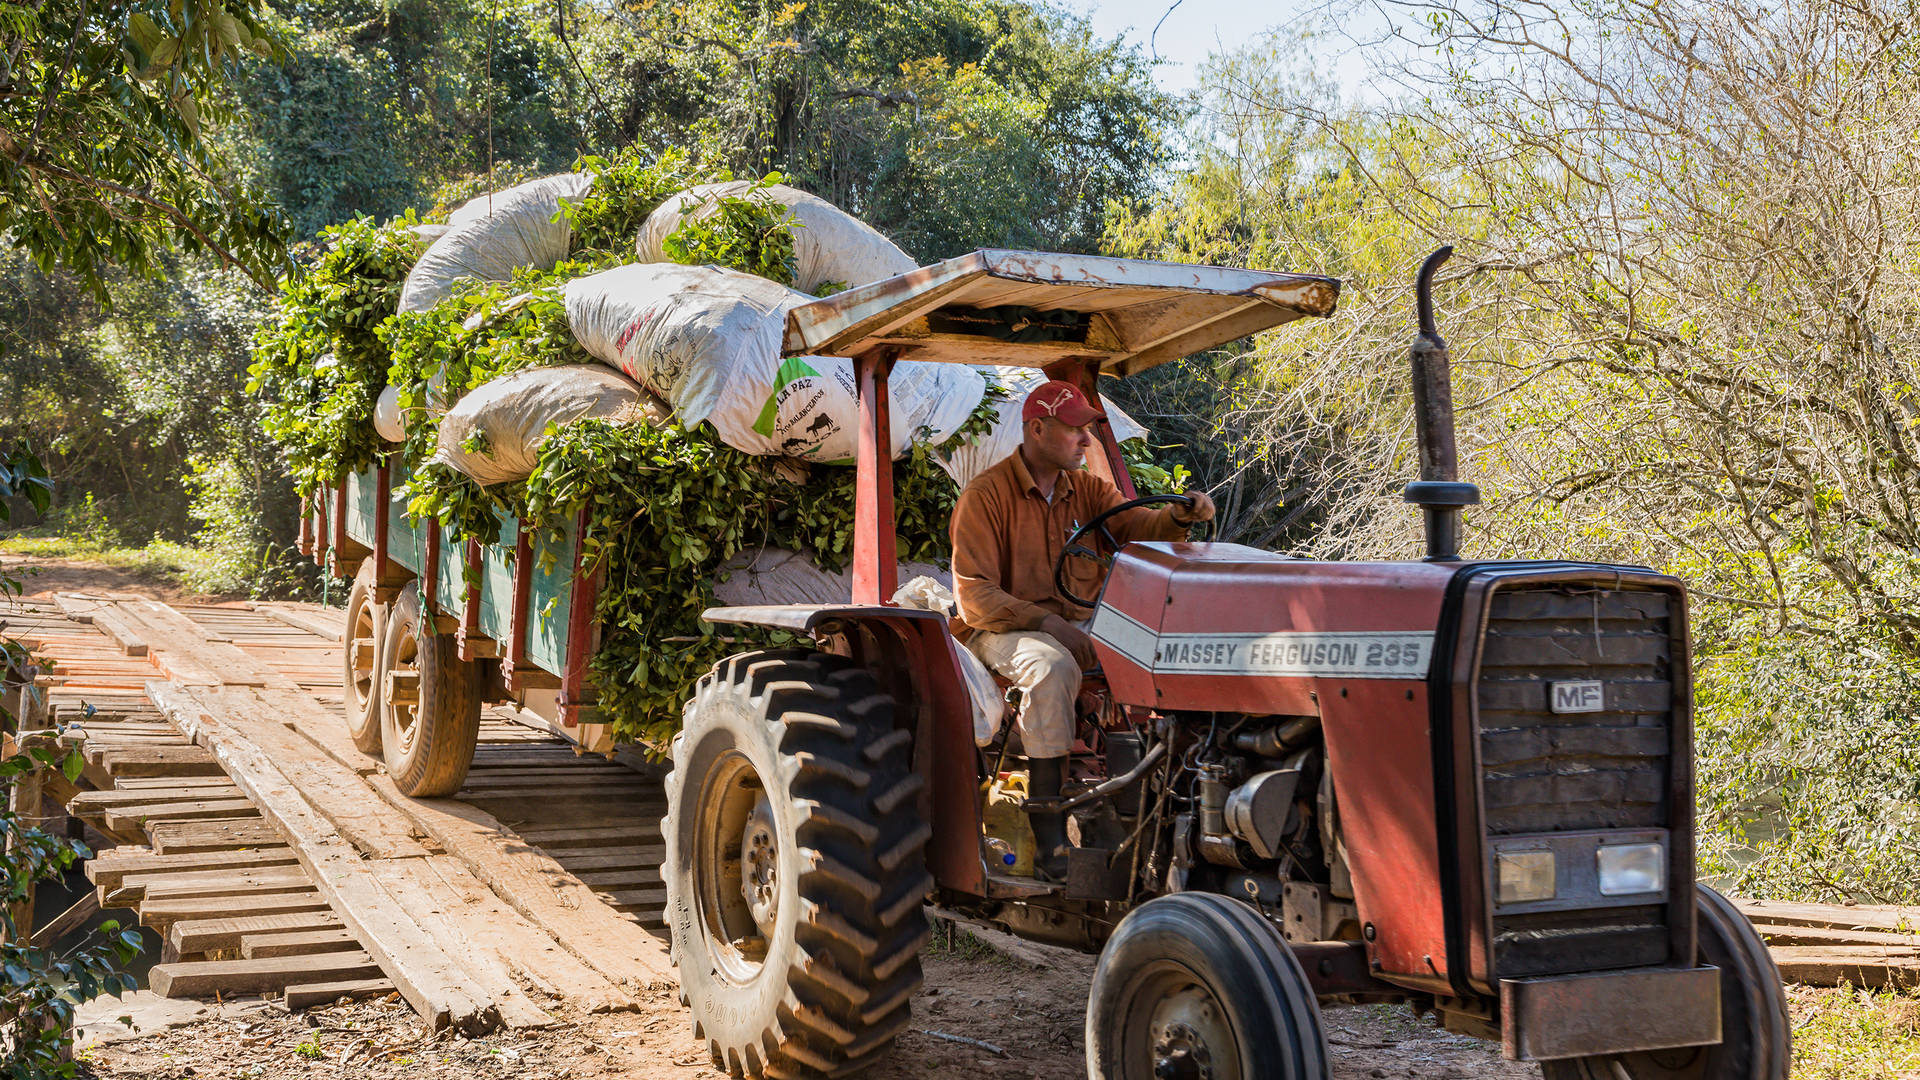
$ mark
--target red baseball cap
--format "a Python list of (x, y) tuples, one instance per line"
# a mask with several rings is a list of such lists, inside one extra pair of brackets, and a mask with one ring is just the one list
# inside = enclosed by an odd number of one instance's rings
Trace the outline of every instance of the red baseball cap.
[(1071, 383), (1056, 380), (1046, 382), (1029, 394), (1023, 406), (1022, 423), (1043, 417), (1051, 417), (1071, 427), (1079, 427), (1104, 417), (1104, 413), (1089, 402), (1081, 389)]

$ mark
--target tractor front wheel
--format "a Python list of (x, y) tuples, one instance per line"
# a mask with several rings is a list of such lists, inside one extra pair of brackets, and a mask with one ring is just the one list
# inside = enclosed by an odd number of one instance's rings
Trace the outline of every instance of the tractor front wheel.
[(1277, 928), (1250, 907), (1232, 898), (1204, 893), (1178, 893), (1143, 903), (1122, 920), (1104, 947), (1094, 975), (1086, 1017), (1085, 1043), (1090, 1080), (1161, 1080), (1179, 1078), (1222, 1080), (1326, 1080), (1330, 1076), (1329, 1053), (1313, 988)]
[(381, 657), (385, 625), (385, 611), (375, 602), (376, 570), (374, 559), (363, 560), (347, 598), (343, 683), (344, 702), (348, 731), (356, 748), (367, 755), (379, 755), (381, 751)]
[(1787, 1080), (1791, 1056), (1791, 1026), (1780, 975), (1763, 939), (1744, 916), (1724, 897), (1708, 887), (1697, 887), (1697, 949), (1699, 962), (1720, 968), (1722, 1042), (1718, 1045), (1542, 1062), (1544, 1080)]
[(381, 742), (387, 770), (401, 792), (412, 797), (450, 796), (464, 784), (476, 748), (483, 689), (480, 664), (459, 660), (454, 635), (438, 633), (431, 617), (422, 611), (417, 582), (404, 587), (388, 614), (380, 667), (383, 684), (380, 694)]
[(929, 929), (921, 907), (933, 884), (922, 855), (932, 831), (919, 812), (920, 777), (912, 769), (911, 734), (895, 726), (895, 706), (867, 671), (838, 656), (786, 649), (744, 654), (721, 661), (697, 686), (672, 745), (673, 770), (668, 774), (664, 873), (673, 956), (696, 1036), (706, 1041), (716, 1068), (736, 1076), (837, 1076), (863, 1068), (885, 1053), (909, 1020), (909, 1000), (922, 983), (919, 952)]

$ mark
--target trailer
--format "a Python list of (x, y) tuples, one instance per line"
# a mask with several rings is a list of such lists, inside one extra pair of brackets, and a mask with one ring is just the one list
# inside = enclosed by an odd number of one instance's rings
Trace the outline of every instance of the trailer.
[[(396, 451), (336, 486), (307, 492), (299, 550), (351, 581), (343, 677), (349, 728), (362, 751), (384, 755), (397, 784), (411, 796), (449, 795), (465, 776), (482, 703), (511, 701), (586, 752), (613, 752), (612, 728), (598, 712), (588, 662), (598, 644), (596, 575), (580, 559), (577, 537), (583, 521), (539, 539), (526, 522), (503, 518), (495, 545), (454, 538), (437, 522), (412, 522), (394, 495), (408, 479), (405, 465)], [(783, 353), (850, 357), (864, 380), (862, 402), (885, 402), (886, 372), (899, 361), (957, 362), (1014, 367), (1095, 366), (1117, 376), (1202, 351), (1302, 317), (1331, 314), (1339, 284), (1323, 277), (1099, 257), (985, 249), (799, 307), (788, 316)], [(862, 504), (856, 510), (857, 543), (875, 544), (880, 521), (891, 534), (891, 497), (885, 506)], [(1105, 451), (1091, 466), (1132, 496), (1134, 486), (1109, 431)], [(894, 592), (892, 566), (866, 581), (857, 551), (855, 592), (881, 603)], [(862, 412), (861, 460), (875, 453), (872, 436), (885, 417)], [(1026, 324), (1046, 312), (1049, 332), (1035, 335)]]

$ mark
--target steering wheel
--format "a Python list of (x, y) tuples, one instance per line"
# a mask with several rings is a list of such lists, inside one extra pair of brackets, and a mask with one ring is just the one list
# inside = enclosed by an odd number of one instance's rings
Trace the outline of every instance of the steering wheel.
[[(1192, 508), (1196, 501), (1184, 494), (1158, 494), (1133, 499), (1111, 507), (1080, 526), (1069, 536), (1056, 561), (1054, 576), (1056, 588), (1062, 597), (1083, 608), (1095, 608), (1097, 601), (1084, 599), (1069, 591), (1064, 573), (1068, 557), (1086, 558), (1109, 569), (1122, 545), (1106, 527), (1107, 521), (1135, 508), (1178, 502)], [(1105, 544), (1109, 553), (1103, 554), (1080, 543), (1083, 538), (1096, 531)], [(1214, 522), (1209, 520), (1193, 524), (1205, 524), (1206, 530), (1202, 539), (1210, 540), (1214, 534)]]

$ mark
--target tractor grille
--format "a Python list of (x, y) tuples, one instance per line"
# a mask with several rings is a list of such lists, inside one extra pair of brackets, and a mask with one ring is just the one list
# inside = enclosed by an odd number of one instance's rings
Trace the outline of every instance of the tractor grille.
[[(1672, 827), (1669, 790), (1673, 713), (1672, 597), (1665, 592), (1561, 586), (1497, 592), (1491, 600), (1477, 689), (1480, 764), (1483, 784), (1484, 827), (1489, 837)], [(1577, 910), (1495, 915), (1493, 924), (1495, 976), (1504, 978), (1654, 964), (1667, 959), (1670, 938), (1664, 905), (1626, 907), (1598, 905)], [(1554, 713), (1550, 703), (1553, 682), (1598, 681), (1604, 685), (1602, 712)]]

